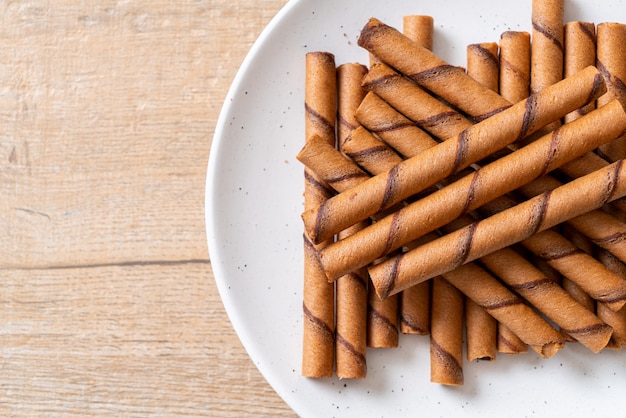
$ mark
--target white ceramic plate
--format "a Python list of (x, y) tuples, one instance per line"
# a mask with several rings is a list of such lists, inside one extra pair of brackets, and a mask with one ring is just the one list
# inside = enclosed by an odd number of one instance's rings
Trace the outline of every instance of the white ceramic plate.
[[(275, 390), (299, 415), (315, 417), (348, 416), (368, 417), (429, 416), (564, 416), (621, 414), (626, 385), (626, 353), (606, 350), (596, 356), (573, 343), (547, 361), (530, 352), (520, 356), (499, 355), (495, 362), (465, 363), (465, 385), (456, 389), (429, 383), (428, 337), (401, 335), (399, 348), (367, 351), (368, 373), (366, 380), (310, 379), (300, 377), (302, 312), (302, 166), (295, 158), (303, 143), (304, 53), (321, 49), (335, 54), (337, 64), (354, 61), (367, 63), (367, 53), (356, 45), (360, 30), (372, 15), (399, 29), (405, 14), (429, 14), (435, 18), (435, 52), (452, 64), (463, 65), (466, 44), (484, 41), (498, 41), (503, 30), (531, 30), (530, 15), (531, 1), (463, 0), (434, 1), (416, 0), (298, 0), (289, 2), (263, 32), (245, 60), (232, 85), (218, 122), (210, 156), (206, 200), (207, 231), (211, 260), (219, 291), (233, 326), (255, 364)], [(567, 0), (566, 20), (607, 21), (626, 21), (626, 10), (622, 0)]]

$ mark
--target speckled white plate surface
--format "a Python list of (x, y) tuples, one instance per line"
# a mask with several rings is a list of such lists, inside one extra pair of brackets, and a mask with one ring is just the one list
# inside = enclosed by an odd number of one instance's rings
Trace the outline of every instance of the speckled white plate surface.
[[(367, 351), (368, 377), (359, 381), (331, 379), (313, 380), (300, 377), (302, 312), (302, 167), (295, 157), (304, 142), (303, 117), (304, 54), (309, 51), (324, 50), (335, 54), (337, 64), (354, 61), (367, 63), (367, 53), (356, 45), (360, 30), (372, 15), (399, 29), (405, 14), (429, 14), (435, 18), (435, 52), (452, 64), (463, 65), (466, 44), (485, 41), (498, 41), (503, 30), (531, 30), (530, 15), (531, 0), (508, 2), (494, 0), (446, 1), (397, 0), (296, 0), (288, 3), (257, 40), (233, 82), (218, 122), (209, 160), (206, 196), (206, 221), (210, 255), (219, 291), (233, 325), (248, 353), (267, 380), (298, 415), (307, 417), (492, 416), (620, 416), (626, 392), (626, 352), (605, 350), (596, 356), (579, 345), (571, 344), (552, 358), (544, 361), (532, 352), (519, 356), (498, 355), (497, 361), (465, 364), (465, 386), (454, 388), (429, 383), (428, 337), (402, 335), (399, 348)], [(565, 20), (608, 21), (626, 22), (626, 7), (622, 0), (567, 0)]]

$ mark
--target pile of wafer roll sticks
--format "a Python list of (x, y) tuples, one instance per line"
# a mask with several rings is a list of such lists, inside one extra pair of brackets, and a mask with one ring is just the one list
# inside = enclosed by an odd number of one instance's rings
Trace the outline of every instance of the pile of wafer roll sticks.
[(369, 52), (370, 62), (337, 65), (331, 51), (310, 52), (306, 56), (305, 107), (305, 144), (297, 157), (304, 166), (304, 258), (302, 375), (313, 377), (365, 378), (367, 347), (397, 347), (399, 334), (426, 334), (430, 336), (431, 381), (447, 385), (463, 385), (463, 361), (494, 360), (497, 352), (512, 354), (534, 351), (544, 358), (553, 356), (569, 341), (584, 345), (593, 353), (626, 346), (626, 167), (622, 159), (626, 157), (626, 48), (626, 25), (615, 23), (564, 22), (564, 0), (532, 0), (532, 31), (506, 31), (497, 42), (468, 45), (466, 68), (450, 65), (433, 52), (433, 17), (420, 15), (404, 16), (402, 31), (371, 17), (362, 29), (357, 43)]

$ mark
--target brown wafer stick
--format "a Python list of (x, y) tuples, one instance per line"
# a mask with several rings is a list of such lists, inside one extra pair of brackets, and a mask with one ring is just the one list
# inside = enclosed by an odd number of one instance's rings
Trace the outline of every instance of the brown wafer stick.
[[(320, 258), (329, 278), (337, 277), (344, 273), (360, 267), (431, 230), (435, 229), (505, 193), (509, 192), (550, 171), (572, 158), (616, 137), (626, 128), (626, 114), (618, 101), (611, 103), (551, 133), (511, 154), (501, 158), (473, 173), (425, 197), (410, 204), (345, 240), (338, 241), (320, 251)], [(426, 215), (429, 222), (422, 221)], [(555, 148), (560, 152), (554, 153)]]
[(433, 49), (434, 28), (434, 17), (427, 15), (405, 15), (403, 18), (403, 34), (414, 42), (426, 49), (431, 50)]
[[(623, 47), (626, 43), (626, 24), (622, 23), (608, 22), (598, 24), (597, 31), (597, 67), (605, 77), (607, 85), (607, 93), (598, 99), (598, 106), (602, 106), (615, 98), (626, 104), (626, 52)], [(600, 147), (598, 152), (610, 161), (614, 161), (618, 159), (626, 158), (626, 136), (624, 136)]]
[(480, 260), (489, 270), (508, 284), (515, 291), (558, 325), (561, 329), (591, 350), (596, 353), (606, 346), (612, 334), (611, 328), (600, 320), (596, 315), (574, 300), (565, 290), (552, 280), (548, 278), (528, 261), (522, 257), (511, 248), (504, 248), (493, 253), (483, 256)]
[(365, 97), (357, 110), (356, 116), (361, 125), (371, 132), (375, 134), (398, 152), (406, 157), (414, 156), (438, 143), (427, 133), (417, 126), (417, 124), (403, 115), (391, 106), (385, 101), (373, 92), (369, 92)]
[[(499, 43), (500, 47), (499, 60), (500, 65), (499, 92), (501, 96), (512, 103), (514, 103), (527, 98), (530, 93), (530, 33), (523, 31), (506, 31), (501, 34)], [(497, 340), (497, 351), (508, 354), (518, 354), (527, 352), (527, 346), (518, 336), (505, 325), (498, 321)]]
[[(581, 287), (586, 293), (594, 299), (605, 303), (614, 310), (619, 310), (626, 302), (626, 281), (608, 269), (590, 255), (582, 251), (573, 243), (553, 229), (547, 229), (521, 241), (522, 245), (552, 268)], [(481, 207), (481, 213), (490, 215), (515, 206), (516, 202), (506, 197), (501, 197)]]
[(464, 384), (463, 367), (463, 295), (444, 278), (436, 277), (433, 282), (431, 313), (430, 361), (431, 369), (430, 378), (431, 382), (454, 386), (458, 386)]
[[(471, 126), (472, 122), (455, 110), (430, 94), (402, 75), (383, 63), (377, 63), (372, 66), (363, 80), (363, 87), (375, 93), (405, 116), (413, 121), (424, 130), (441, 139), (446, 139)], [(419, 102), (419, 106), (414, 105)]]
[[(466, 357), (468, 361), (481, 360), (495, 360), (496, 356), (497, 330), (497, 321), (483, 308), (470, 299), (466, 299), (465, 304), (465, 311), (466, 343), (467, 350)], [(423, 284), (421, 283), (415, 286)]]
[(530, 35), (528, 32), (514, 31), (505, 31), (500, 38), (500, 48), (499, 61), (500, 65), (499, 88), (500, 95), (511, 103), (516, 103), (528, 97), (530, 90)]
[[(563, 76), (568, 77), (574, 74), (590, 65), (595, 65), (596, 61), (596, 35), (595, 24), (591, 22), (571, 21), (564, 24), (564, 63)], [(585, 114), (595, 108), (595, 103), (591, 103), (569, 114), (564, 117), (564, 122), (569, 122), (580, 116)]]
[(363, 78), (367, 72), (367, 67), (359, 63), (346, 63), (337, 67), (337, 128), (338, 148), (342, 150), (343, 144), (350, 134), (359, 124), (356, 118), (356, 110), (367, 92), (361, 88), (361, 83)]
[(334, 189), (341, 192), (349, 189), (361, 183), (370, 177), (368, 174), (359, 168), (349, 160), (334, 147), (321, 137), (317, 135), (314, 135), (308, 139), (296, 158), (312, 171), (327, 184)]
[[(336, 373), (339, 378), (362, 378), (366, 377), (367, 317), (368, 285), (369, 278), (366, 269), (360, 269), (339, 279), (336, 284)], [(338, 66), (337, 71), (337, 141), (339, 151), (343, 151), (345, 142), (349, 139), (351, 132), (360, 126), (355, 116), (356, 110), (366, 93), (361, 87), (361, 81), (368, 68), (358, 63), (349, 63)], [(365, 221), (338, 233), (339, 239), (352, 234), (359, 229), (365, 227)], [(354, 169), (347, 169), (343, 164), (343, 157), (337, 166), (356, 174), (355, 180), (359, 178), (360, 172)], [(344, 186), (349, 187), (349, 181), (343, 181)], [(318, 155), (317, 159), (326, 160), (322, 155)]]
[(367, 346), (374, 348), (392, 348), (398, 346), (399, 336), (399, 325), (398, 321), (399, 303), (399, 295), (394, 295), (383, 300), (379, 297), (372, 287), (370, 287), (368, 300), (367, 319)]
[[(317, 251), (328, 243), (323, 241), (315, 245), (304, 233), (304, 254), (303, 265), (304, 271), (303, 294), (303, 327), (302, 376), (315, 378), (332, 376), (334, 367), (334, 353), (335, 349), (334, 338), (335, 331), (334, 304), (334, 286), (327, 281), (317, 256)], [(316, 135), (322, 137), (329, 144), (335, 143), (336, 87), (336, 69), (333, 55), (325, 52), (314, 52), (306, 55), (305, 104), (305, 139)], [(305, 167), (304, 204), (305, 209), (319, 205), (333, 194), (330, 188), (310, 170)]]
[(467, 72), (470, 76), (481, 84), (498, 93), (499, 85), (499, 48), (497, 43), (493, 42), (485, 42), (483, 43), (471, 44), (467, 46)]
[(527, 352), (527, 346), (512, 330), (501, 322), (498, 322), (497, 335), (497, 351), (502, 353), (509, 354), (522, 354)]
[(456, 268), (462, 264), (523, 240), (534, 234), (599, 207), (609, 201), (626, 194), (626, 167), (619, 161), (603, 169), (565, 184), (551, 191), (535, 197), (506, 210), (426, 244), (369, 268), (370, 276), (379, 295), (383, 298), (418, 283)]
[[(497, 321), (481, 307), (474, 302), (468, 299), (465, 304), (465, 317), (467, 357), (467, 361), (480, 360), (494, 360), (496, 356), (497, 332)], [(493, 42), (473, 44), (467, 46), (467, 73), (480, 83), (497, 92), (499, 87), (499, 71), (498, 44)]]
[[(499, 85), (499, 92), (501, 96), (512, 103), (516, 103), (527, 98), (530, 93), (530, 33), (522, 31), (506, 31), (501, 34), (499, 44), (500, 48), (499, 59), (500, 66)], [(497, 340), (497, 351), (508, 354), (518, 354), (527, 352), (527, 346), (518, 336), (505, 325), (498, 321)]]
[(405, 334), (414, 334), (425, 335), (430, 333), (431, 286), (431, 282), (425, 282), (409, 288), (400, 293), (400, 331)]
[(325, 202), (316, 209), (306, 210), (302, 215), (307, 233), (314, 242), (323, 241), (339, 231), (397, 203), (423, 190), (444, 178), (454, 174), (520, 138), (525, 137), (550, 121), (560, 118), (564, 114), (581, 106), (604, 91), (602, 78), (594, 67), (589, 67), (577, 75), (564, 80), (461, 132), (455, 137), (449, 139), (401, 163), (388, 172), (376, 176), (345, 193), (341, 193)]
[(564, 0), (533, 0), (531, 9), (532, 31), (531, 56), (531, 91), (536, 92), (560, 81), (563, 76), (564, 46)]
[(306, 70), (305, 81), (305, 140), (315, 134), (325, 139), (334, 146), (335, 140), (336, 98), (336, 74), (335, 59), (333, 54), (326, 52), (311, 52), (306, 54), (305, 61)]
[(364, 48), (388, 65), (409, 77), (419, 84), (470, 116), (476, 121), (482, 120), (510, 106), (509, 102), (496, 93), (477, 82), (467, 75), (461, 68), (450, 65), (431, 51), (412, 41), (394, 28), (385, 24), (377, 19), (371, 18), (362, 29), (358, 42), (359, 46)]
[[(532, 31), (531, 54), (531, 92), (537, 92), (560, 81), (563, 77), (564, 47), (564, 0), (533, 0), (531, 11)], [(541, 130), (540, 135), (555, 129), (560, 125), (560, 121), (555, 121)]]
[(607, 93), (598, 99), (598, 105), (601, 106), (616, 98), (626, 104), (626, 63), (626, 52), (623, 47), (626, 42), (626, 23), (604, 22), (597, 25), (597, 60), (596, 65), (605, 77), (607, 85)]
[[(336, 373), (338, 378), (349, 378), (353, 379), (366, 377), (367, 366), (366, 359), (367, 335), (368, 283), (369, 279), (366, 269), (360, 269), (340, 278), (336, 284)], [(340, 233), (340, 237), (351, 234), (363, 226), (359, 224)]]

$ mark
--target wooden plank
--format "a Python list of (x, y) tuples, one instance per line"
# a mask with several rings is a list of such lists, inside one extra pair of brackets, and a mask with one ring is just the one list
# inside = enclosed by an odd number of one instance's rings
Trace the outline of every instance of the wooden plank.
[(204, 223), (204, 191), (207, 161), (217, 116), (237, 68), (258, 34), (287, 0), (249, 2), (241, 0), (124, 2), (87, 0), (79, 3), (65, 0), (53, 3), (37, 1), (1, 3), (0, 12), (2, 32), (0, 68), (0, 245), (0, 351), (0, 416), (294, 416), (262, 377), (241, 346), (224, 311), (214, 283), (207, 251)]

